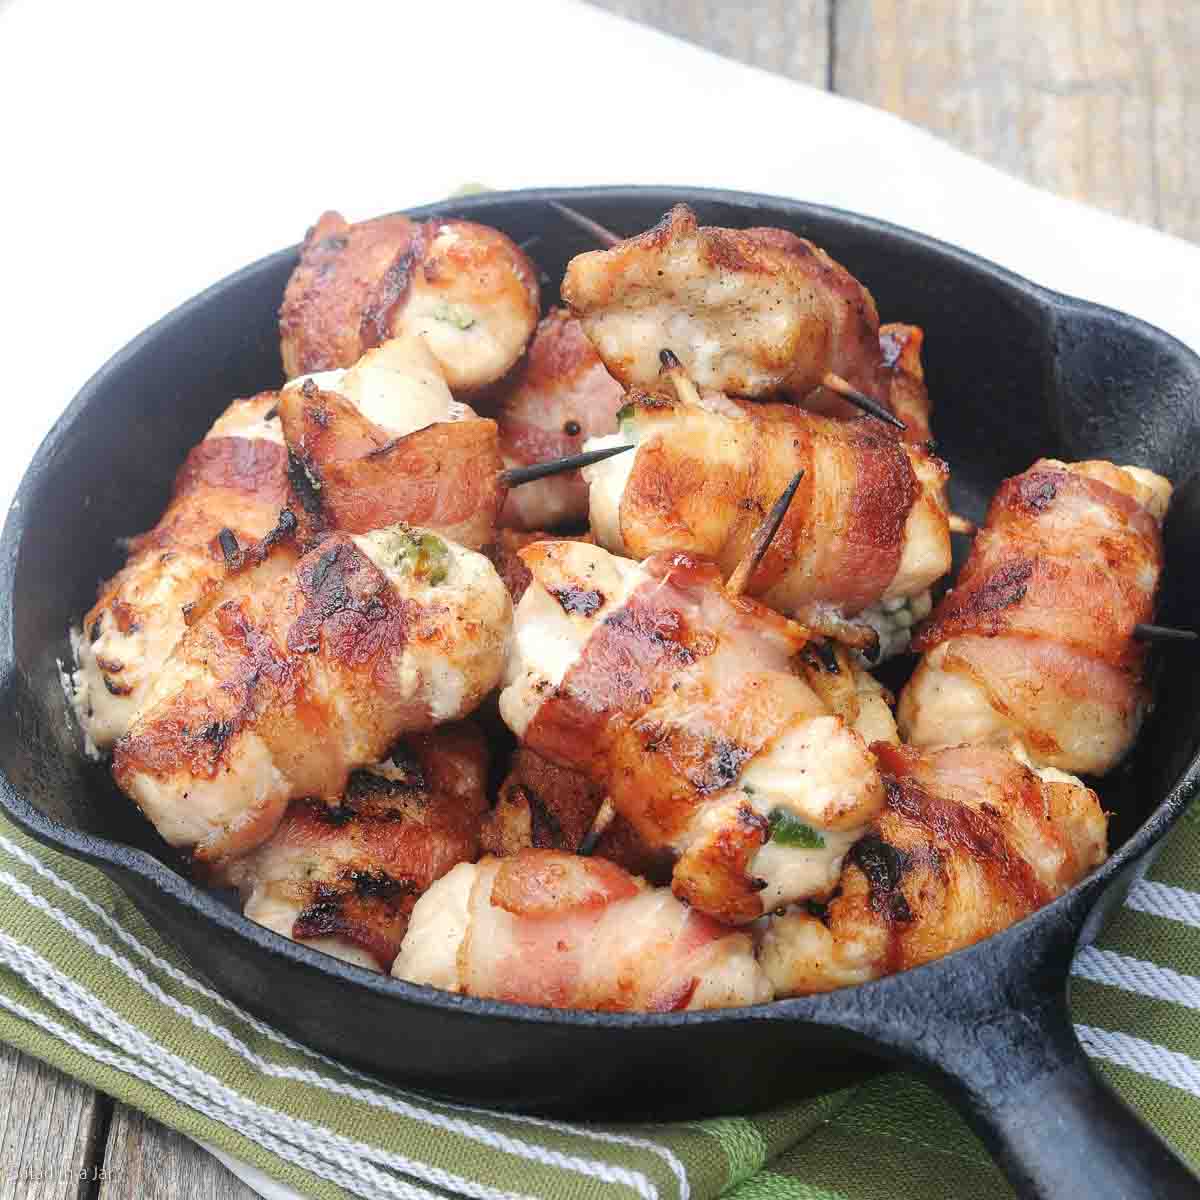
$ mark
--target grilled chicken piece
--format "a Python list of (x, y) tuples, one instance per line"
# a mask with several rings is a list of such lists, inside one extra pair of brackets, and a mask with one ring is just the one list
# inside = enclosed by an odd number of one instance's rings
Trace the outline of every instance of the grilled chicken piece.
[(580, 542), (539, 542), (520, 552), (533, 578), (517, 609), (514, 639), (500, 701), (501, 716), (528, 749), (601, 785), (648, 848), (678, 856), (672, 882), (676, 896), (727, 924), (749, 922), (782, 903), (828, 892), (836, 881), (842, 856), (880, 809), (884, 794), (874, 761), (862, 739), (801, 676), (797, 656), (808, 644), (808, 632), (752, 600), (726, 593), (716, 566), (681, 554), (660, 554), (639, 565)]
[(778, 996), (834, 990), (927, 963), (1003, 930), (1061, 894), (1106, 859), (1106, 818), (1096, 794), (1074, 777), (1051, 768), (1030, 768), (1001, 747), (963, 746), (925, 753), (910, 747), (875, 746), (887, 780), (887, 803), (875, 826), (848, 854), (838, 893), (821, 916), (800, 908), (771, 917), (760, 948), (759, 958)]
[(661, 551), (678, 550), (714, 559), (727, 576), (747, 553), (759, 523), (798, 470), (805, 473), (784, 522), (746, 590), (816, 631), (865, 649), (877, 636), (881, 657), (903, 650), (914, 618), (929, 612), (929, 589), (951, 566), (951, 549), (944, 489), (947, 467), (921, 447), (903, 444), (875, 420), (836, 421), (788, 405), (734, 400), (710, 390), (692, 404), (637, 392), (622, 413), (619, 433), (589, 442), (587, 449), (628, 442), (638, 449), (587, 467), (592, 532), (599, 544), (616, 553), (640, 559)]
[(293, 480), (309, 538), (334, 530), (358, 534), (402, 521), (431, 529), (473, 550), (494, 541), (496, 520), (505, 496), (496, 424), (455, 401), (423, 339), (405, 335), (367, 353), (350, 369), (321, 372), (290, 383), (280, 395), (279, 414), (293, 465)]
[(387, 972), (396, 956), (418, 897), (455, 865), (478, 858), (480, 823), (486, 808), (487, 746), (479, 730), (466, 721), (403, 739), (381, 763), (352, 773), (344, 793), (334, 800), (306, 799), (293, 802), (271, 838), (251, 854), (228, 864), (212, 881), (239, 889), (247, 917), (289, 938), (368, 969)]
[(243, 543), (263, 538), (275, 524), (288, 496), (286, 450), (278, 421), (266, 416), (276, 406), (277, 394), (269, 391), (249, 399), (235, 400), (188, 456), (176, 475), (171, 501), (156, 527), (132, 540), (126, 565), (100, 589), (98, 599), (72, 637), (78, 669), (72, 675), (73, 702), (87, 740), (98, 750), (108, 750), (128, 728), (168, 656), (186, 628), (185, 613), (221, 584), (225, 574), (225, 557), (219, 534), (227, 529)]
[(697, 385), (748, 398), (784, 392), (803, 402), (811, 398), (852, 416), (854, 410), (822, 389), (823, 376), (831, 372), (859, 387), (872, 386), (880, 355), (878, 317), (872, 296), (854, 277), (815, 245), (784, 230), (763, 228), (740, 230), (699, 226), (692, 210), (678, 204), (654, 228), (608, 249), (578, 255), (568, 266), (561, 291), (610, 372), (628, 388), (652, 388), (658, 378), (660, 350), (672, 349)]
[(511, 626), (511, 603), (488, 560), (425, 531), (396, 526), (359, 536), (334, 534), (300, 559), (284, 544), (231, 578), (208, 611), (193, 624), (165, 663), (136, 720), (114, 749), (114, 776), (171, 845), (189, 848), (201, 864), (247, 853), (271, 835), (290, 801), (308, 797), (332, 800), (344, 792), (350, 771), (378, 762), (401, 734), (425, 731), (470, 713), (499, 681)]
[(1135, 623), (1151, 621), (1163, 557), (1160, 525), (1171, 496), (1169, 481), (1147, 471), (1099, 462), (1069, 464), (1043, 459), (1001, 486), (959, 578), (913, 643), (925, 655), (901, 696), (899, 718), (906, 741), (928, 747), (959, 743), (1019, 740), (1032, 762), (1099, 776), (1115, 766), (1134, 742), (1149, 697), (1142, 680), (1146, 648), (1132, 637)]
[[(562, 309), (553, 309), (540, 323), (522, 363), (505, 384), (495, 407), (504, 467), (519, 467), (580, 453), (586, 438), (612, 433), (617, 427), (616, 414), (623, 403), (623, 389), (607, 372), (578, 322)], [(588, 516), (587, 485), (577, 471), (539, 480), (509, 492), (500, 524), (518, 529), (533, 530), (586, 524)]]
[(520, 601), (531, 579), (530, 573), (520, 555), (520, 551), (536, 542), (548, 540), (570, 540), (590, 544), (595, 544), (590, 533), (567, 539), (545, 531), (522, 532), (511, 529), (500, 529), (495, 542), (485, 551), (508, 589), (514, 606)]
[(704, 1009), (758, 1003), (771, 999), (770, 986), (754, 958), (751, 936), (728, 929), (678, 901), (668, 890), (651, 888), (610, 862), (543, 850), (524, 850), (515, 857), (457, 866), (418, 901), (392, 975), (468, 995), (548, 1007), (621, 1011), (670, 1011)]
[(299, 263), (288, 282), (279, 316), (283, 363), (288, 377), (353, 365), (367, 351), (401, 335), (417, 335), (425, 341), (447, 383), (456, 393), (473, 391), (499, 380), (519, 359), (538, 319), (539, 295), (535, 268), (513, 242), (495, 229), (465, 221), (414, 222), (398, 214), (349, 225), (337, 212), (328, 212), (307, 232)]
[[(584, 774), (560, 766), (521, 746), (512, 757), (511, 769), (500, 790), (495, 806), (484, 822), (481, 839), (484, 850), (499, 857), (511, 856), (526, 848), (551, 849), (576, 853), (589, 833), (603, 802), (605, 791)], [(614, 817), (596, 843), (593, 853), (657, 884), (669, 884), (673, 865), (670, 854), (649, 850), (628, 821), (619, 814)]]

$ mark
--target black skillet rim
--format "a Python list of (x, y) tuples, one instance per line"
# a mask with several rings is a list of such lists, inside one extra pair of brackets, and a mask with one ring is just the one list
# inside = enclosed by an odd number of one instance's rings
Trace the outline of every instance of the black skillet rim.
[[(9, 816), (35, 838), (73, 856), (137, 875), (222, 929), (254, 943), (263, 952), (309, 966), (351, 986), (366, 988), (408, 1004), (521, 1023), (641, 1030), (666, 1029), (758, 1020), (797, 1020), (820, 1025), (837, 1024), (848, 994), (856, 1005), (887, 1005), (891, 990), (915, 988), (951, 963), (957, 971), (974, 959), (1003, 951), (1006, 939), (1015, 946), (1035, 924), (1055, 923), (1068, 912), (1084, 912), (1113, 879), (1166, 834), (1200, 788), (1200, 751), (1146, 819), (1099, 869), (1048, 905), (988, 939), (912, 970), (833, 992), (774, 1001), (761, 1005), (705, 1011), (658, 1014), (549, 1009), (462, 996), (368, 971), (296, 943), (247, 919), (148, 853), (99, 836), (72, 830), (45, 816), (18, 792), (0, 769), (0, 802)], [(655, 200), (665, 209), (675, 202), (727, 204), (832, 220), (848, 228), (888, 234), (918, 249), (952, 261), (1033, 303), (1039, 311), (1090, 315), (1160, 344), (1173, 355), (1192, 356), (1192, 351), (1172, 336), (1136, 317), (1047, 289), (970, 252), (893, 223), (828, 206), (811, 204), (780, 196), (703, 188), (610, 185), (597, 187), (535, 188), (468, 195), (408, 210), (406, 214), (418, 219), (442, 216), (449, 210), (465, 218), (486, 221), (489, 209), (516, 202), (543, 203), (552, 200), (581, 204), (596, 198)], [(109, 376), (160, 334), (162, 328), (187, 318), (192, 309), (267, 265), (295, 257), (297, 245), (263, 257), (213, 284), (165, 315), (112, 356), (82, 387), (38, 447), (13, 497), (0, 540), (0, 598), (11, 597), (24, 520), (25, 503), (37, 477), (51, 467), (64, 434)], [(0, 681), (10, 681), (17, 672), (11, 602), (0, 605)]]

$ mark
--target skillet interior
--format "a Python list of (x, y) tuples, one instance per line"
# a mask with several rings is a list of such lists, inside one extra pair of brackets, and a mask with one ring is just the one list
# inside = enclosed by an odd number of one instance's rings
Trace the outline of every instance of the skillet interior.
[[(281, 382), (275, 315), (295, 249), (261, 261), (210, 289), (141, 336), (91, 380), (38, 452), (5, 528), (0, 586), (11, 599), (0, 619), (0, 673), (7, 719), (0, 730), (0, 799), (40, 837), (98, 862), (217, 987), (289, 1033), (347, 1061), (433, 1093), (539, 1111), (638, 1114), (733, 1112), (839, 1083), (870, 1065), (849, 1049), (862, 1041), (836, 1029), (841, 1020), (918, 993), (935, 996), (951, 978), (1019, 946), (1019, 928), (896, 981), (734, 1013), (627, 1016), (552, 1013), (454, 997), (381, 979), (308, 950), (251, 924), (175, 874), (173, 856), (99, 768), (83, 762), (64, 710), (58, 670), (69, 654), (64, 632), (122, 560), (116, 539), (151, 526), (165, 503), (174, 469), (229, 400)], [(1152, 467), (1183, 484), (1200, 447), (1200, 361), (1166, 335), (1129, 318), (1048, 293), (957, 250), (882, 223), (784, 200), (695, 190), (615, 188), (473, 197), (421, 210), (419, 215), (459, 215), (495, 224), (518, 240), (537, 236), (528, 249), (549, 276), (548, 299), (571, 256), (591, 246), (543, 203), (558, 196), (622, 233), (646, 228), (675, 200), (687, 200), (707, 224), (780, 224), (813, 239), (868, 283), (884, 317), (922, 325), (939, 451), (953, 467), (956, 509), (978, 518), (999, 481), (1042, 455), (1107, 458)], [(1188, 771), (1200, 746), (1200, 678), (1192, 655), (1160, 655), (1159, 703), (1129, 764), (1100, 788), (1122, 851), (1083, 890), (1090, 895), (1164, 831), (1195, 783)], [(1162, 619), (1198, 627), (1200, 563), (1188, 550), (1200, 533), (1200, 484), (1184, 485), (1168, 528), (1168, 573)], [(1077, 898), (1068, 897), (1022, 924), (1049, 920)]]

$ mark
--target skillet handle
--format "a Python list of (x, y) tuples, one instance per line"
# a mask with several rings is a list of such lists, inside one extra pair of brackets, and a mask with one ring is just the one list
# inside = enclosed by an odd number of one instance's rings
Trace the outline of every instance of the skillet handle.
[(941, 1087), (969, 1120), (1023, 1200), (1067, 1200), (1076, 1196), (1096, 1200), (1196, 1200), (1200, 1195), (1200, 1178), (1096, 1075), (1071, 1028), (1064, 997), (1015, 1029), (992, 1024), (987, 1037), (988, 1064), (968, 1063), (964, 1069), (942, 1070)]
[(887, 1005), (863, 1003), (848, 1024), (898, 1058), (917, 1064), (962, 1112), (1024, 1200), (1198, 1200), (1200, 1179), (1095, 1073), (1075, 1034), (1066, 1001), (1067, 978), (1078, 934), (1094, 896), (1077, 895), (1071, 904), (1044, 909), (1009, 931), (1010, 937), (993, 938), (937, 964), (923, 982), (911, 972), (896, 975)]

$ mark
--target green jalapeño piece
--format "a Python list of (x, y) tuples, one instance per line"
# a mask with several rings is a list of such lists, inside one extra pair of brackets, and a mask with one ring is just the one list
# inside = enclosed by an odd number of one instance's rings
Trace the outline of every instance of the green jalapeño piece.
[(768, 819), (770, 832), (769, 840), (781, 846), (811, 849), (822, 849), (826, 844), (823, 835), (811, 826), (803, 822), (786, 810), (777, 808), (771, 812)]

